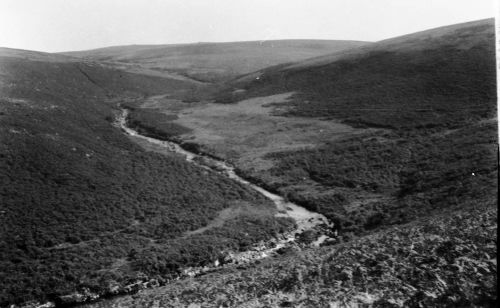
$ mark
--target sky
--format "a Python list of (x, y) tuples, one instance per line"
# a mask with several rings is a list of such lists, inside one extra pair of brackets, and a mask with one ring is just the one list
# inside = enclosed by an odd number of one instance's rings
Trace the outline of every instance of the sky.
[(341, 39), (375, 41), (440, 26), (486, 18), (495, 16), (496, 10), (494, 0), (42, 0), (0, 0), (0, 46), (14, 48), (52, 52), (90, 49), (118, 45), (141, 44), (164, 44), (282, 39)]

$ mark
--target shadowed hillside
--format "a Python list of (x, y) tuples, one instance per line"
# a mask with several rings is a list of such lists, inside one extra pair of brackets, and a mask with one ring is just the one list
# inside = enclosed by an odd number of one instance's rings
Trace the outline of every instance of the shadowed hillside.
[(89, 59), (103, 61), (130, 70), (139, 70), (150, 73), (159, 73), (183, 75), (198, 80), (211, 82), (224, 80), (273, 65), (301, 60), (338, 51), (360, 46), (367, 42), (351, 41), (305, 40), (279, 40), (277, 41), (259, 41), (227, 43), (207, 43), (168, 45), (144, 45), (118, 46), (86, 51), (67, 52), (63, 54)]

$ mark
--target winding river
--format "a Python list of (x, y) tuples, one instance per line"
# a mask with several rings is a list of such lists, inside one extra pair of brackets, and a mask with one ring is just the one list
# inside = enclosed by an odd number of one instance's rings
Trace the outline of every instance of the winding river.
[[(293, 235), (301, 233), (307, 230), (317, 229), (320, 226), (331, 226), (326, 217), (318, 213), (312, 212), (296, 204), (286, 200), (282, 197), (250, 182), (241, 177), (235, 172), (235, 168), (224, 161), (205, 155), (191, 152), (184, 149), (177, 143), (170, 141), (166, 141), (142, 135), (127, 125), (127, 121), (129, 110), (123, 109), (117, 120), (117, 125), (127, 134), (144, 140), (169, 151), (183, 156), (187, 161), (206, 169), (214, 171), (255, 190), (269, 199), (274, 203), (278, 211), (277, 216), (289, 217), (295, 220), (297, 227)], [(313, 245), (318, 245), (329, 237), (325, 235), (321, 235)]]

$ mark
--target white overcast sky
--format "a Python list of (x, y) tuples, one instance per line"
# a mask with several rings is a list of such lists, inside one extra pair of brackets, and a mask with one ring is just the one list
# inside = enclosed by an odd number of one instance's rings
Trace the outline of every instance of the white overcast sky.
[(116, 45), (139, 44), (156, 44), (283, 39), (345, 39), (375, 41), (440, 26), (496, 16), (495, 0), (212, 0), (0, 0), (0, 46), (52, 52), (89, 49)]

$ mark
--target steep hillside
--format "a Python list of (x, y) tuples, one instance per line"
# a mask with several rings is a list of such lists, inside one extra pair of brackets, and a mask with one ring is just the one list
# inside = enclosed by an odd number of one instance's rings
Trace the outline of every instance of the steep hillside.
[[(237, 251), (257, 241), (271, 237), (292, 225), (287, 219), (275, 218), (273, 205), (260, 195), (215, 173), (200, 169), (175, 156), (167, 157), (144, 150), (130, 141), (113, 123), (118, 102), (132, 101), (189, 85), (184, 82), (111, 70), (98, 64), (77, 62), (67, 57), (15, 50), (1, 49), (0, 58), (0, 204), (0, 307), (32, 300), (61, 300), (62, 296), (78, 291), (63, 301), (70, 303), (94, 294), (126, 292), (125, 286), (139, 282), (160, 283), (177, 274), (183, 267), (202, 265), (212, 261), (226, 249)], [(189, 234), (185, 233), (207, 226), (225, 208), (238, 209), (241, 214), (207, 232)]]
[(359, 46), (366, 44), (366, 42), (352, 41), (303, 40), (280, 40), (276, 41), (260, 41), (225, 43), (207, 43), (168, 45), (139, 45), (111, 47), (87, 51), (68, 52), (63, 54), (89, 59), (102, 61), (129, 70), (152, 74), (163, 74), (187, 76), (197, 80), (213, 82), (229, 79), (236, 76), (254, 71), (277, 64), (297, 61)]

